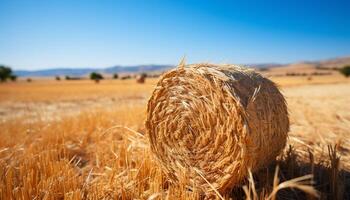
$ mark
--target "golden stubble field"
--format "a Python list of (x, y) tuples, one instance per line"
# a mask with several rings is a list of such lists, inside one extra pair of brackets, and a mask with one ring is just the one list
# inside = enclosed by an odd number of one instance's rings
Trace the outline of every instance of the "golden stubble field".
[[(105, 80), (98, 84), (88, 80), (72, 81), (36, 80), (30, 83), (22, 82), (0, 84), (0, 199), (201, 199), (206, 197), (194, 191), (189, 191), (184, 185), (171, 185), (150, 153), (144, 126), (147, 101), (157, 81), (156, 79), (147, 79), (146, 84), (136, 84), (134, 80)], [(318, 197), (322, 199), (343, 199), (350, 198), (350, 105), (350, 80), (335, 75), (315, 77), (308, 81), (306, 77), (277, 77), (271, 79), (279, 84), (287, 100), (291, 121), (287, 150), (269, 167), (254, 174), (229, 194), (213, 196), (213, 198), (238, 199), (276, 198), (283, 199), (317, 198), (312, 188), (316, 189)], [(280, 167), (275, 176), (276, 166)], [(313, 174), (313, 177), (305, 175)]]

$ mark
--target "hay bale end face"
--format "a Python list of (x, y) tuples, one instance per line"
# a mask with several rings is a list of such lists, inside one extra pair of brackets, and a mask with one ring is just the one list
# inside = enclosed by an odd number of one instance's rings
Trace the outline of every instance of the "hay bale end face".
[(184, 180), (189, 180), (188, 186), (204, 192), (213, 192), (213, 187), (221, 193), (225, 192), (241, 182), (246, 176), (249, 170), (255, 171), (269, 164), (285, 148), (289, 126), (289, 121), (286, 103), (284, 98), (274, 83), (252, 70), (241, 67), (230, 65), (197, 64), (195, 65), (181, 66), (166, 73), (159, 81), (148, 103), (146, 127), (152, 149), (157, 159), (168, 176), (174, 183)]

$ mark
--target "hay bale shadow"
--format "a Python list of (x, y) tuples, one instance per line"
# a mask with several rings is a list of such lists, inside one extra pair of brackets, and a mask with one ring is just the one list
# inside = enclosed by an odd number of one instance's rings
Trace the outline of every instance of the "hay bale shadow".
[[(340, 158), (337, 153), (336, 146), (328, 146), (328, 159), (316, 162), (314, 158), (314, 155), (310, 149), (308, 152), (309, 156), (309, 160), (301, 159), (293, 146), (290, 146), (281, 158), (276, 161), (265, 168), (260, 170), (254, 174), (254, 179), (256, 191), (260, 199), (266, 198), (273, 188), (273, 182), (275, 170), (278, 165), (280, 167), (279, 176), (280, 182), (286, 181), (291, 179), (309, 174), (313, 174), (313, 179), (309, 182), (319, 191), (320, 199), (350, 199), (350, 171), (339, 169)], [(288, 189), (290, 188), (281, 190), (277, 194), (277, 199), (317, 199), (296, 189)], [(234, 199), (246, 199), (245, 194), (242, 187), (231, 189), (230, 197)], [(247, 183), (246, 179), (243, 184)]]

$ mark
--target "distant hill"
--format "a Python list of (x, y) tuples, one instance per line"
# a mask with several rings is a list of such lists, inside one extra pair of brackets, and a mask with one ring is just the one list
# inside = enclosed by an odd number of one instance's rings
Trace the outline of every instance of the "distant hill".
[(167, 65), (139, 65), (137, 66), (115, 66), (101, 69), (95, 68), (56, 68), (52, 69), (36, 70), (15, 70), (14, 73), (19, 76), (21, 77), (32, 76), (30, 77), (53, 76), (60, 76), (64, 75), (73, 76), (84, 76), (89, 74), (92, 72), (97, 72), (109, 74), (118, 73), (139, 73), (153, 71), (163, 71), (171, 68), (175, 66)]
[(321, 61), (317, 63), (316, 62), (317, 66), (317, 67), (330, 68), (340, 68), (346, 65), (350, 65), (350, 56), (347, 57), (343, 57), (331, 59)]
[(15, 70), (14, 73), (19, 76), (23, 77), (24, 76), (38, 77), (43, 76), (54, 76), (61, 75), (78, 76), (82, 76), (90, 73), (94, 71), (99, 71), (98, 69), (88, 68), (53, 68), (55, 69), (36, 70), (30, 71), (32, 70)]
[(259, 64), (247, 64), (247, 66), (258, 69), (265, 69), (279, 67), (283, 66), (283, 64), (273, 63), (261, 63)]
[(129, 67), (121, 66), (116, 66), (103, 69), (102, 72), (107, 73), (137, 73), (153, 71), (162, 71), (167, 70), (174, 67), (175, 66), (169, 65), (140, 65), (136, 66), (127, 66)]
[[(34, 76), (38, 77), (43, 76), (60, 76), (64, 75), (73, 76), (85, 76), (92, 72), (98, 72), (107, 74), (120, 73), (137, 73), (148, 72), (165, 71), (169, 69), (174, 67), (174, 65), (138, 65), (134, 66), (114, 66), (101, 69), (95, 68), (60, 68), (40, 70), (15, 70), (14, 73), (19, 76)], [(329, 70), (342, 67), (346, 65), (350, 65), (350, 56), (346, 57), (342, 57), (318, 61), (307, 61), (295, 63), (287, 64), (269, 63), (253, 64), (247, 65), (253, 68), (262, 69), (268, 69), (270, 74), (282, 74), (292, 72), (312, 73), (318, 70)]]
[(318, 61), (307, 61), (278, 66), (279, 67), (270, 68), (269, 73), (271, 75), (280, 75), (288, 73), (303, 73), (310, 74), (319, 72), (324, 73), (328, 71), (328, 72), (333, 73), (335, 70), (340, 68), (346, 65), (350, 65), (350, 56), (346, 57), (343, 57), (324, 60)]

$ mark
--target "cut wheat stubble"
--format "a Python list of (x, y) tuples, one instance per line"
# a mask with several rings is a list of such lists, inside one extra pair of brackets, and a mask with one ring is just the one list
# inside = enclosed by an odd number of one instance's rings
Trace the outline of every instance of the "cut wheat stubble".
[(200, 64), (188, 65), (180, 64), (178, 67), (163, 75), (159, 81), (148, 103), (146, 126), (152, 151), (171, 181), (176, 183), (182, 180), (188, 180), (188, 187), (208, 193), (218, 192), (223, 193), (241, 182), (248, 175), (248, 169), (255, 171), (269, 164), (282, 151), (285, 146), (289, 129), (289, 121), (286, 103), (284, 98), (274, 83), (253, 70), (242, 67), (231, 65)]

